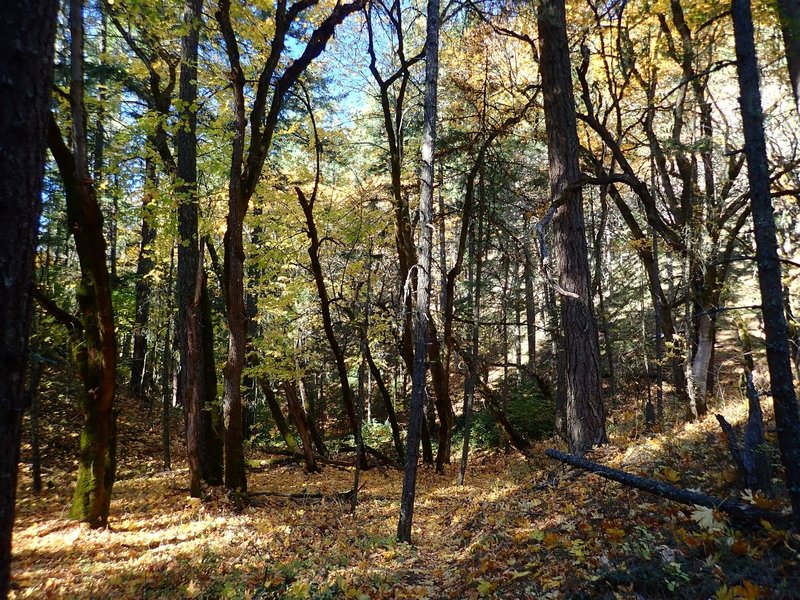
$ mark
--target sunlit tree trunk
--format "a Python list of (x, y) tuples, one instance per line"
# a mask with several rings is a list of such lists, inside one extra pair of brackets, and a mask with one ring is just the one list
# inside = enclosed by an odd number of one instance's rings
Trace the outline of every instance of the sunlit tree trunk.
[(568, 192), (567, 188), (579, 178), (577, 130), (566, 29), (564, 0), (541, 0), (538, 5), (538, 25), (540, 45), (540, 64), (548, 145), (551, 191), (553, 199), (566, 195), (565, 202), (556, 212), (553, 222), (560, 286), (570, 294), (560, 294), (561, 315), (566, 372), (566, 429), (570, 451), (582, 454), (593, 446), (606, 441), (605, 422), (600, 379), (600, 361), (597, 329), (591, 306), (588, 257), (581, 195), (579, 191)]
[(432, 241), (432, 214), (434, 175), (434, 155), (436, 144), (436, 128), (439, 38), (439, 0), (428, 0), (427, 12), (425, 90), (421, 160), (421, 183), (419, 217), (419, 227), (416, 301), (414, 309), (414, 361), (412, 375), (412, 398), (406, 452), (406, 462), (398, 528), (398, 541), (411, 543), (411, 532), (413, 519), (420, 431), (426, 394), (425, 385), (426, 380), (429, 327), (428, 316), (430, 296)]

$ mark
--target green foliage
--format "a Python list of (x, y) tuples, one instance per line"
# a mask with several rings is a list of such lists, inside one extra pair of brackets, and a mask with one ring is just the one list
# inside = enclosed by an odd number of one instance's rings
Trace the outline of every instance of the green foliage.
[[(511, 375), (509, 379), (507, 415), (511, 423), (522, 435), (531, 440), (540, 439), (553, 433), (555, 419), (555, 406), (552, 400), (543, 393), (535, 379), (525, 376)], [(475, 447), (493, 448), (499, 446), (502, 440), (502, 434), (491, 411), (485, 408), (473, 412), (471, 431), (471, 444)], [(463, 439), (464, 418), (461, 414), (456, 420), (455, 437)]]

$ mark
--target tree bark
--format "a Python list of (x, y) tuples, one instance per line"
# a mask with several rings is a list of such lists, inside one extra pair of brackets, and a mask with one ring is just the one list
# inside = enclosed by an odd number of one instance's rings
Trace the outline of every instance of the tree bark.
[(315, 460), (312, 443), (306, 416), (297, 394), (297, 391), (293, 383), (284, 381), (282, 387), (286, 396), (289, 409), (301, 439), (306, 465), (308, 472), (315, 472), (319, 470)]
[[(416, 303), (414, 309), (414, 358), (412, 376), (412, 398), (406, 452), (405, 470), (397, 535), (399, 541), (410, 543), (413, 518), (419, 445), (419, 439), (426, 393), (425, 385), (426, 381), (428, 347), (432, 244), (432, 215), (434, 176), (434, 158), (436, 139), (439, 33), (439, 0), (428, 0), (427, 14), (425, 89), (421, 159), (418, 255), (416, 274)], [(446, 418), (440, 414), (440, 419)]]
[(179, 89), (181, 126), (176, 131), (178, 196), (178, 229), (179, 237), (177, 262), (178, 334), (180, 362), (180, 378), (179, 389), (186, 416), (187, 452), (191, 478), (190, 494), (199, 498), (202, 475), (200, 451), (203, 428), (201, 414), (204, 405), (203, 332), (201, 325), (201, 306), (203, 279), (200, 242), (198, 238), (197, 149), (197, 65), (200, 23), (203, 0), (187, 0), (184, 6), (183, 17), (186, 32), (181, 41), (181, 59)]
[(800, 419), (793, 382), (789, 353), (787, 324), (782, 304), (781, 267), (777, 251), (777, 239), (770, 193), (769, 176), (758, 73), (750, 0), (732, 0), (732, 8), (742, 117), (750, 187), (758, 272), (765, 331), (767, 356), (780, 452), (785, 471), (785, 479), (792, 507), (795, 525), (800, 525)]
[(74, 349), (76, 363), (83, 385), (80, 404), (84, 419), (80, 452), (78, 478), (71, 509), (71, 516), (94, 527), (107, 526), (111, 495), (116, 469), (116, 416), (113, 408), (116, 385), (117, 344), (115, 335), (111, 285), (106, 258), (106, 242), (103, 236), (103, 219), (93, 184), (88, 172), (86, 137), (86, 119), (84, 107), (83, 56), (83, 0), (70, 0), (71, 56), (70, 108), (73, 131), (73, 150), (67, 147), (52, 115), (47, 139), (63, 181), (67, 205), (67, 219), (75, 241), (81, 272), (80, 282), (76, 293), (83, 326), (84, 343)]
[[(561, 295), (560, 304), (566, 372), (566, 424), (568, 443), (572, 452), (582, 454), (593, 446), (606, 442), (604, 410), (601, 391), (599, 345), (597, 328), (592, 310), (589, 280), (589, 269), (581, 195), (579, 190), (568, 194), (565, 202), (556, 212), (553, 222), (560, 286), (573, 295)], [(559, 198), (579, 177), (577, 130), (566, 28), (564, 0), (540, 0), (538, 7), (538, 25), (540, 45), (540, 63), (547, 134), (551, 192), (553, 198)]]
[(149, 207), (158, 184), (156, 174), (155, 161), (148, 156), (145, 160), (145, 184), (142, 201), (141, 241), (137, 263), (135, 294), (135, 314), (133, 330), (133, 352), (129, 390), (132, 395), (141, 401), (145, 399), (145, 390), (147, 342), (147, 337), (145, 333), (149, 317), (151, 287), (148, 277), (153, 268), (152, 250), (150, 246), (156, 238), (156, 229), (150, 224)]
[(0, 597), (6, 597), (10, 584), (11, 544), (15, 507), (22, 414), (25, 408), (24, 395), (25, 371), (29, 354), (28, 341), (32, 318), (32, 287), (34, 279), (34, 258), (39, 220), (53, 70), (52, 60), (58, 2), (51, 0), (23, 1), (11, 0), (0, 4), (0, 101), (3, 108), (0, 112), (0, 267), (0, 317), (4, 323), (0, 333), (0, 444), (0, 456)]

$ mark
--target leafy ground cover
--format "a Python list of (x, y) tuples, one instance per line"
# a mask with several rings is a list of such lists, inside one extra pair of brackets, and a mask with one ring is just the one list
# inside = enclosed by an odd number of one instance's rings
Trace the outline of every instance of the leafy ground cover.
[[(45, 490), (39, 497), (31, 493), (30, 469), (23, 464), (14, 542), (13, 598), (715, 598), (800, 598), (800, 535), (764, 526), (747, 532), (734, 529), (719, 514), (667, 502), (550, 461), (542, 453), (553, 441), (540, 443), (533, 460), (499, 450), (474, 454), (465, 487), (456, 485), (456, 465), (440, 476), (425, 467), (420, 471), (413, 546), (394, 542), (402, 473), (375, 468), (365, 473), (355, 516), (342, 494), (352, 487), (352, 472), (329, 466), (320, 474), (308, 475), (297, 465), (252, 453), (249, 481), (252, 503), (240, 510), (218, 490), (209, 490), (203, 501), (188, 498), (188, 476), (179, 440), (173, 440), (175, 470), (162, 470), (157, 415), (124, 400), (121, 415), (120, 478), (114, 488), (111, 527), (93, 531), (66, 518), (73, 482), (71, 451), (77, 424), (66, 409), (49, 411), (48, 429), (43, 430)], [(632, 429), (634, 414), (618, 411), (611, 420), (611, 445), (593, 454), (596, 461), (720, 496), (738, 494), (730, 487), (736, 476), (714, 417), (647, 436)], [(745, 419), (743, 401), (731, 397), (721, 410), (733, 424)], [(781, 511), (785, 498), (744, 494), (746, 499)]]

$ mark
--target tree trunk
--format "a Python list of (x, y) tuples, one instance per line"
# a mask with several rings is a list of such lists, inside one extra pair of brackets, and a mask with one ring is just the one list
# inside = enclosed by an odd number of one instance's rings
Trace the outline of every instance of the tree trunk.
[(749, 0), (732, 0), (732, 8), (742, 117), (750, 188), (758, 271), (765, 331), (767, 354), (779, 447), (785, 471), (785, 479), (791, 502), (795, 524), (800, 526), (800, 419), (792, 378), (788, 344), (787, 325), (782, 304), (781, 267), (777, 251), (777, 239), (770, 193), (769, 177), (758, 74), (751, 11)]
[(103, 234), (103, 219), (92, 182), (88, 172), (83, 84), (83, 0), (72, 0), (70, 6), (71, 66), (70, 101), (73, 132), (73, 151), (66, 146), (55, 119), (51, 117), (48, 141), (63, 181), (67, 205), (67, 220), (73, 233), (81, 271), (81, 279), (76, 293), (83, 327), (83, 343), (76, 346), (74, 350), (76, 364), (83, 384), (83, 389), (79, 401), (84, 419), (80, 448), (78, 477), (70, 515), (94, 527), (107, 526), (110, 502), (116, 467), (116, 426), (113, 406), (115, 393), (117, 351), (110, 280), (106, 259), (106, 244)]
[(483, 252), (484, 198), (481, 192), (478, 210), (477, 221), (471, 229), (470, 258), (468, 268), (468, 285), (471, 295), (472, 322), (471, 335), (470, 360), (464, 386), (464, 405), (463, 410), (464, 418), (463, 441), (461, 461), (458, 481), (460, 486), (464, 484), (469, 452), (471, 434), (472, 418), (475, 391), (480, 375), (478, 368), (479, 358), (480, 325), (481, 311), (481, 291)]
[(156, 237), (156, 230), (150, 225), (149, 207), (158, 184), (156, 173), (155, 161), (148, 156), (145, 160), (145, 187), (142, 200), (142, 214), (141, 239), (137, 264), (135, 295), (135, 315), (133, 329), (133, 354), (131, 368), (131, 378), (129, 386), (129, 392), (141, 402), (145, 397), (145, 370), (147, 347), (147, 337), (145, 333), (149, 316), (151, 286), (148, 277), (153, 268), (152, 250), (150, 247)]
[(264, 393), (268, 407), (278, 430), (288, 449), (294, 454), (297, 450), (297, 444), (289, 429), (288, 424), (278, 402), (269, 380), (262, 376), (258, 378), (258, 383)]
[[(566, 368), (566, 422), (568, 443), (572, 452), (582, 454), (593, 446), (606, 441), (604, 412), (601, 392), (599, 346), (596, 323), (592, 312), (588, 260), (581, 195), (578, 191), (567, 194), (566, 202), (557, 210), (553, 220), (560, 286), (571, 295), (561, 295), (561, 316)], [(566, 28), (564, 0), (540, 0), (538, 15), (541, 69), (552, 198), (559, 198), (579, 177), (577, 131)]]
[(306, 465), (307, 472), (315, 472), (319, 470), (314, 456), (312, 443), (305, 413), (298, 398), (297, 391), (293, 383), (283, 381), (282, 386), (286, 396), (289, 409), (301, 439)]
[[(172, 302), (168, 300), (165, 329), (162, 352), (161, 377), (162, 412), (162, 450), (163, 462), (165, 470), (171, 470), (170, 425), (171, 410), (173, 405), (173, 391), (171, 383), (172, 367), (173, 358), (171, 349), (173, 344), (172, 333)], [(173, 281), (174, 255), (174, 245), (171, 251), (169, 269), (165, 287), (171, 297)]]
[(402, 464), (405, 459), (405, 451), (403, 447), (400, 435), (400, 431), (393, 403), (380, 371), (372, 356), (368, 341), (364, 348), (365, 357), (368, 363), (371, 372), (374, 378), (385, 408), (392, 432), (393, 443), (398, 456), (398, 460)]
[(420, 428), (422, 424), (422, 414), (426, 395), (425, 386), (427, 368), (426, 364), (429, 328), (428, 317), (431, 274), (432, 234), (432, 213), (434, 174), (434, 155), (436, 143), (436, 127), (439, 37), (439, 0), (429, 0), (427, 7), (425, 91), (421, 156), (422, 161), (419, 218), (419, 230), (416, 302), (414, 309), (414, 359), (412, 375), (412, 399), (407, 442), (405, 470), (398, 527), (398, 541), (410, 543), (415, 497)]
[[(199, 447), (200, 470), (203, 481), (212, 486), (222, 485), (224, 480), (224, 431), (222, 410), (217, 400), (217, 372), (214, 351), (214, 328), (211, 303), (205, 271), (202, 278), (201, 301), (201, 322), (200, 322), (202, 350), (202, 392), (200, 409), (201, 431)], [(205, 269), (200, 264), (199, 269)]]
[(349, 382), (344, 353), (335, 335), (330, 307), (331, 303), (328, 293), (319, 257), (319, 238), (313, 214), (315, 195), (308, 200), (300, 189), (296, 188), (298, 198), (305, 215), (307, 231), (310, 243), (308, 250), (311, 263), (311, 267), (318, 293), (323, 320), (323, 327), (337, 367), (345, 409), (352, 432), (357, 438), (359, 425), (355, 410), (355, 405), (352, 391)]
[(0, 335), (0, 350), (3, 367), (0, 371), (0, 459), (0, 597), (6, 597), (10, 585), (11, 539), (13, 528), (24, 395), (25, 371), (28, 359), (28, 339), (33, 315), (31, 290), (34, 280), (34, 258), (39, 220), (53, 70), (52, 56), (58, 3), (51, 0), (23, 1), (11, 0), (0, 4), (0, 103), (3, 108), (0, 112), (0, 279), (0, 315), (3, 325)]
[(197, 63), (200, 21), (202, 13), (202, 0), (187, 0), (184, 6), (183, 20), (187, 30), (181, 41), (181, 63), (179, 89), (181, 126), (176, 131), (178, 195), (178, 229), (179, 235), (177, 271), (178, 323), (177, 330), (180, 359), (180, 378), (179, 389), (186, 416), (187, 452), (191, 478), (190, 491), (192, 496), (199, 497), (202, 472), (200, 455), (203, 430), (202, 415), (205, 392), (204, 386), (202, 308), (202, 290), (204, 277), (198, 233), (197, 161), (196, 111), (197, 91)]

